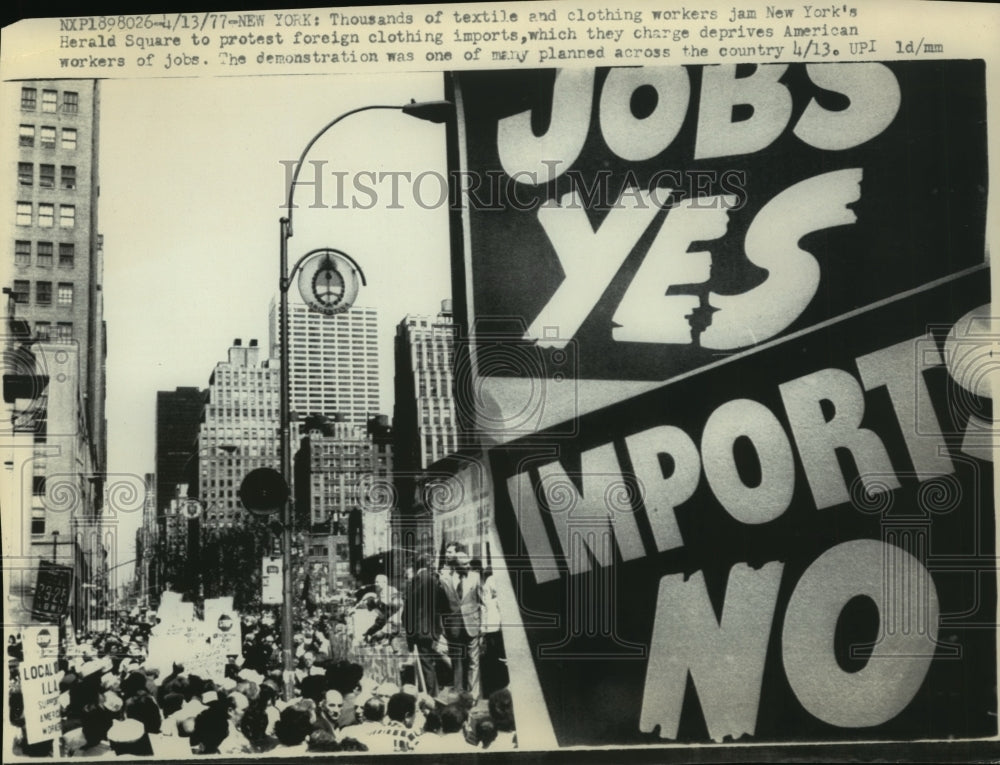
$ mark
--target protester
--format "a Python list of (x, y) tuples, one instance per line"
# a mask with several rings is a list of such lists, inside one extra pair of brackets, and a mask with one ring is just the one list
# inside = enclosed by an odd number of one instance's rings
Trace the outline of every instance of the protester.
[(81, 747), (68, 753), (76, 756), (90, 758), (100, 758), (113, 756), (113, 751), (107, 737), (114, 719), (102, 708), (93, 703), (85, 707), (83, 711), (81, 728), (83, 740)]
[(422, 555), (417, 559), (416, 572), (412, 578), (407, 581), (404, 592), (403, 623), (407, 640), (407, 647), (415, 655), (417, 662), (415, 669), (418, 674), (419, 683), (430, 696), (438, 695), (438, 672), (442, 660), (435, 647), (441, 634), (442, 593), (437, 573), (432, 570), (430, 556)]
[(489, 749), (490, 745), (494, 742), (498, 734), (495, 722), (489, 717), (482, 717), (476, 720), (474, 728), (474, 740), (476, 745), (482, 749)]
[(494, 721), (497, 731), (497, 737), (490, 747), (492, 751), (510, 751), (517, 748), (517, 740), (513, 710), (513, 701), (509, 690), (505, 688), (495, 692), (489, 697), (488, 704), (490, 718)]
[(300, 754), (306, 752), (308, 747), (307, 740), (312, 730), (312, 722), (308, 711), (295, 705), (284, 708), (281, 714), (280, 719), (275, 727), (275, 734), (279, 743), (273, 750), (273, 754), (284, 756), (294, 754)]
[(385, 712), (385, 707), (383, 701), (377, 697), (371, 696), (363, 703), (361, 722), (351, 730), (351, 736), (363, 743), (367, 746), (370, 734), (380, 727), (383, 721)]
[(370, 752), (391, 753), (412, 751), (416, 747), (420, 737), (418, 732), (412, 729), (416, 713), (416, 698), (404, 693), (396, 693), (389, 698), (386, 707), (386, 720), (384, 724), (376, 728), (368, 734), (365, 741)]
[(220, 745), (229, 735), (229, 723), (224, 709), (214, 703), (199, 713), (195, 719), (194, 730), (191, 736), (191, 742), (200, 754), (218, 754)]
[(460, 689), (469, 690), (478, 698), (480, 691), (479, 664), (481, 619), (483, 605), (481, 583), (478, 575), (469, 569), (469, 557), (463, 546), (456, 544), (454, 562), (450, 575), (440, 577), (441, 586), (448, 604), (448, 611), (443, 617), (443, 629), (448, 642), (448, 650), (453, 670), (453, 687)]
[(339, 721), (344, 702), (342, 694), (334, 688), (325, 692), (322, 703), (318, 706), (316, 719), (313, 725), (313, 732), (310, 738), (311, 742), (315, 742), (319, 733), (330, 734), (336, 740), (338, 739)]
[(421, 741), (420, 751), (432, 751), (436, 753), (462, 753), (478, 751), (477, 747), (467, 740), (465, 727), (468, 719), (468, 715), (465, 709), (456, 703), (444, 707), (440, 713), (441, 725), (441, 733), (433, 740)]
[(501, 628), (501, 620), (496, 578), (488, 567), (482, 573), (483, 578), (482, 595), (483, 601), (482, 624), (482, 639), (480, 665), (481, 690), (483, 697), (487, 697), (497, 690), (506, 687), (510, 681), (506, 663), (506, 657)]
[[(11, 751), (22, 756), (129, 757), (187, 758), (192, 754), (239, 756), (244, 754), (355, 751), (406, 752), (430, 743), (428, 751), (449, 751), (457, 747), (456, 732), (469, 741), (485, 739), (474, 733), (468, 710), (476, 703), (475, 691), (453, 691), (447, 661), (435, 649), (444, 616), (452, 611), (430, 557), (418, 558), (401, 596), (387, 578), (380, 576), (370, 595), (405, 632), (412, 651), (385, 638), (394, 628), (381, 632), (374, 647), (355, 645), (350, 610), (316, 608), (314, 614), (296, 616), (298, 674), (285, 674), (272, 612), (266, 610), (240, 615), (241, 654), (219, 658), (208, 643), (196, 642), (168, 616), (157, 624), (138, 624), (147, 614), (139, 610), (101, 632), (60, 633), (58, 694), (63, 736), (56, 741), (26, 744), (25, 712), (17, 668), (24, 649), (19, 640), (8, 641), (12, 682), (8, 698), (10, 722), (20, 730)], [(482, 578), (459, 543), (448, 557), (455, 594), (482, 588)], [(478, 613), (485, 602), (474, 591), (471, 595), (479, 625), (490, 623)], [(459, 666), (460, 689), (465, 689), (470, 670)], [(470, 631), (465, 614), (459, 602), (458, 614), (467, 635)], [(448, 700), (436, 707), (435, 696)], [(192, 608), (187, 620), (199, 618)], [(165, 642), (164, 634), (179, 636)]]

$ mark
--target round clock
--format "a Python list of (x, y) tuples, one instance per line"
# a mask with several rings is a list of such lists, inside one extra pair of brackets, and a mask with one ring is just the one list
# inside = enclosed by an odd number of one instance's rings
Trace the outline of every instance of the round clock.
[(298, 278), (298, 287), (303, 300), (312, 310), (328, 315), (333, 315), (347, 311), (353, 304), (357, 296), (360, 286), (364, 281), (352, 259), (339, 251), (326, 248), (308, 253), (303, 259)]

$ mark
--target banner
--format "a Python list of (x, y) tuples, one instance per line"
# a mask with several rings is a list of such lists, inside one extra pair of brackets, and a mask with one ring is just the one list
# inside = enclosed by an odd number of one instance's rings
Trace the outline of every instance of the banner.
[(70, 597), (73, 589), (73, 571), (72, 567), (55, 564), (41, 559), (38, 565), (38, 571), (32, 607), (32, 618), (38, 621), (59, 621), (68, 614)]
[(986, 258), (986, 107), (984, 62), (958, 60), (455, 73), (451, 88), (460, 116), (451, 151), (461, 209), (462, 274), (455, 281), (470, 341), (456, 371), (460, 404), (487, 445), (496, 504), (495, 522), (518, 611), (504, 615), (505, 641), (513, 629), (527, 641), (523, 671), (534, 676), (559, 746), (606, 746), (665, 742), (899, 740), (996, 736), (996, 583), (992, 451), (991, 350), (999, 333), (990, 313), (990, 274)]
[(28, 745), (60, 738), (62, 734), (59, 685), (63, 675), (59, 668), (59, 627), (54, 626), (25, 626), (21, 631), (24, 659), (19, 668), (24, 707), (25, 727)]

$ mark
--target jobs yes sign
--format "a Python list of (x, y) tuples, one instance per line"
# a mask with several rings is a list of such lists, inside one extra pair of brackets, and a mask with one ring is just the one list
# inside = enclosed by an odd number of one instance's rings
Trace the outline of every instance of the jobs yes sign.
[[(455, 284), (469, 322), (476, 384), (496, 398), (572, 365), (575, 387), (538, 386), (556, 410), (563, 391), (580, 399), (572, 429), (553, 419), (489, 449), (496, 527), (519, 607), (523, 630), (555, 735), (563, 746), (717, 740), (794, 741), (976, 737), (996, 734), (996, 563), (989, 391), (960, 369), (955, 353), (992, 345), (986, 230), (986, 84), (981, 60), (458, 73), (453, 76), (463, 212), (463, 272)], [(530, 347), (532, 364), (495, 363), (497, 347), (516, 355)], [(593, 406), (597, 385), (624, 392)]]
[[(746, 348), (870, 304), (983, 261), (983, 229), (962, 224), (964, 214), (983, 208), (984, 154), (952, 148), (985, 149), (982, 61), (686, 67), (459, 73), (454, 87), (464, 134), (462, 192), (467, 212), (465, 265), (471, 274), (471, 323), (489, 319), (490, 332), (479, 344), (536, 344), (548, 370), (568, 343), (574, 346), (576, 373), (581, 380), (662, 380), (719, 359), (719, 354)], [(539, 374), (536, 366), (492, 365), (486, 374), (513, 377)]]

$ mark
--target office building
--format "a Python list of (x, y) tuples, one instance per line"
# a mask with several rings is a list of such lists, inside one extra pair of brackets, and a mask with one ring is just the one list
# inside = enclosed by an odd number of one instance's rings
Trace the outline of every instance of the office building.
[(97, 222), (99, 180), (98, 171), (100, 84), (95, 80), (22, 81), (6, 88), (9, 98), (19, 98), (19, 103), (7, 104), (6, 114), (17, 115), (19, 123), (15, 146), (7, 146), (8, 178), (17, 179), (12, 220), (13, 279), (10, 286), (17, 317), (28, 321), (34, 338), (39, 342), (76, 345), (79, 377), (95, 470), (103, 472), (106, 460), (105, 423), (105, 334), (102, 297), (103, 245)]
[(435, 317), (407, 315), (397, 326), (395, 341), (395, 372), (394, 455), (396, 482), (401, 511), (410, 511), (418, 502), (414, 492), (418, 476), (431, 464), (456, 451), (458, 438), (453, 387), (455, 328), (450, 300), (443, 300), (441, 312)]
[[(98, 80), (34, 80), (4, 84), (2, 106), (18, 127), (7, 133), (2, 165), (10, 181), (4, 203), (8, 205), (6, 293), (3, 436), (6, 506), (22, 510), (4, 514), (5, 562), (12, 574), (8, 596), (30, 611), (38, 568), (42, 561), (72, 568), (71, 614), (77, 627), (84, 627), (95, 614), (97, 573), (105, 564), (106, 548), (100, 517), (106, 467), (105, 376), (105, 333), (102, 296), (102, 243), (97, 220), (100, 91)], [(14, 605), (8, 615), (17, 624), (26, 614)]]
[(260, 467), (278, 468), (280, 441), (279, 369), (276, 360), (260, 358), (260, 349), (255, 338), (245, 345), (237, 338), (228, 352), (227, 360), (217, 364), (211, 375), (192, 462), (194, 466), (189, 496), (199, 499), (202, 507), (200, 521), (203, 528), (230, 528), (242, 523), (245, 513), (237, 492), (243, 479), (250, 471)]
[[(310, 311), (305, 304), (289, 299), (289, 354), (290, 410), (301, 418), (314, 414), (342, 416), (345, 422), (364, 428), (370, 416), (382, 410), (379, 382), (378, 315), (374, 308), (354, 307), (341, 314), (328, 316)], [(277, 303), (273, 300), (270, 309), (270, 354), (274, 359), (280, 356)]]
[[(384, 494), (391, 486), (392, 456), (391, 428), (385, 415), (374, 415), (363, 428), (347, 422), (344, 416), (335, 414), (331, 417), (312, 415), (303, 421), (300, 447), (294, 460), (295, 484), (296, 528), (306, 533), (306, 551), (309, 561), (328, 574), (329, 586), (336, 587), (348, 573), (347, 529), (350, 512), (361, 509), (367, 519), (366, 532), (374, 537), (371, 544), (381, 543), (380, 549), (385, 549), (388, 537), (388, 508), (369, 507), (372, 494)], [(382, 530), (380, 539), (377, 530), (380, 523)]]

